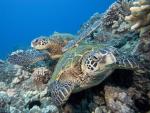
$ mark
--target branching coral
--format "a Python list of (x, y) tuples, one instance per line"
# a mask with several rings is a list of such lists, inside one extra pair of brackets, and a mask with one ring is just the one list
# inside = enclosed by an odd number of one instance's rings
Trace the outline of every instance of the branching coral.
[(16, 65), (13, 67), (16, 67), (16, 71), (17, 70), (15, 74), (15, 78), (12, 80), (12, 84), (16, 85), (17, 84), (21, 83), (22, 81), (26, 81), (25, 80), (30, 78), (31, 74), (30, 72), (29, 74), (29, 72), (22, 69), (21, 66)]
[(18, 50), (14, 52), (9, 56), (8, 60), (10, 63), (22, 66), (26, 66), (31, 65), (39, 61), (41, 61), (49, 58), (47, 54), (42, 53), (38, 51), (32, 50), (28, 50), (24, 51), (22, 50)]
[(125, 19), (130, 22), (131, 22), (132, 25), (131, 30), (135, 30), (139, 29), (141, 34), (141, 35), (145, 32), (150, 30), (150, 0), (139, 0), (135, 2), (133, 2), (133, 5), (130, 9), (131, 13), (132, 14), (128, 16), (127, 15)]

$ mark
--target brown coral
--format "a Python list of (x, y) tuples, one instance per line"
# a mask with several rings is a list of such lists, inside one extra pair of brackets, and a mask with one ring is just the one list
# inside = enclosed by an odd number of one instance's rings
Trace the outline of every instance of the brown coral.
[(136, 29), (140, 30), (140, 33), (141, 35), (145, 32), (150, 30), (150, 0), (138, 0), (137, 2), (133, 2), (133, 5), (130, 9), (131, 13), (132, 14), (128, 16), (127, 15), (125, 19), (130, 22), (131, 22), (132, 26), (131, 25), (131, 30), (138, 30)]
[(99, 32), (100, 30), (104, 31), (111, 32), (111, 33), (120, 37), (121, 36), (128, 33), (130, 29), (130, 27), (129, 23), (125, 21), (125, 16), (129, 15), (130, 14), (130, 10), (129, 10), (131, 6), (131, 2), (133, 1), (123, 0), (118, 0), (112, 4), (104, 14), (102, 18), (102, 21), (103, 25), (100, 29)]
[(48, 83), (48, 82), (51, 77), (52, 76), (50, 76), (52, 72), (48, 69), (45, 67), (38, 67), (40, 68), (35, 68), (33, 74), (32, 72), (32, 77), (33, 81), (37, 87), (38, 89), (42, 88), (43, 85)]
[(103, 25), (107, 27), (109, 27), (113, 25), (115, 21), (118, 21), (120, 17), (125, 18), (123, 17), (129, 13), (129, 9), (128, 11), (130, 4), (131, 3), (126, 0), (119, 0), (115, 2), (109, 7), (109, 8), (104, 15), (103, 19), (102, 22), (103, 20)]

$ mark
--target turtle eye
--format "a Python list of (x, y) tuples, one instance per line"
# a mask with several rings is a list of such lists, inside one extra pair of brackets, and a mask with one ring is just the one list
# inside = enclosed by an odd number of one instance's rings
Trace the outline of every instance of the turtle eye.
[(96, 61), (100, 60), (99, 59), (98, 57), (94, 55), (94, 56), (91, 57), (91, 60)]
[(92, 57), (96, 60), (97, 60), (99, 59), (95, 56)]
[(98, 53), (95, 53), (91, 56), (93, 56), (93, 60), (96, 61), (100, 60), (102, 57), (102, 55)]
[(39, 40), (37, 39), (33, 40), (31, 43), (31, 47), (34, 46), (38, 45), (39, 44)]
[(33, 42), (37, 43), (39, 40), (37, 39)]

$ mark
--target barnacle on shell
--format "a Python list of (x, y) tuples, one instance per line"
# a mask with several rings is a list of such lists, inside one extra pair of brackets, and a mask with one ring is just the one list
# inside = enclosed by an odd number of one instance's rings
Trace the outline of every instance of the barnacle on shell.
[(48, 55), (44, 53), (34, 50), (25, 50), (27, 51), (22, 50), (18, 50), (16, 51), (11, 53), (11, 54), (8, 58), (8, 62), (11, 62), (9, 63), (14, 64), (22, 66), (26, 66), (31, 65), (39, 61), (42, 61), (48, 59)]
[(135, 2), (133, 2), (133, 5), (130, 9), (131, 13), (132, 14), (128, 16), (127, 15), (125, 19), (130, 22), (131, 22), (132, 26), (131, 25), (131, 30), (140, 30), (140, 33), (143, 34), (145, 32), (150, 30), (150, 0), (139, 0)]

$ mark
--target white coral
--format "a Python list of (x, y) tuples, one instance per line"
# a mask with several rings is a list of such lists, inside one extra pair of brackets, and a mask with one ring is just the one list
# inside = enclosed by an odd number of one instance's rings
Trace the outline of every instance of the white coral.
[(125, 19), (130, 22), (131, 22), (132, 26), (131, 25), (131, 30), (135, 30), (139, 29), (141, 33), (145, 32), (150, 30), (150, 0), (139, 0), (135, 2), (133, 2), (133, 5), (130, 9), (131, 13), (132, 14), (128, 16), (127, 15)]

